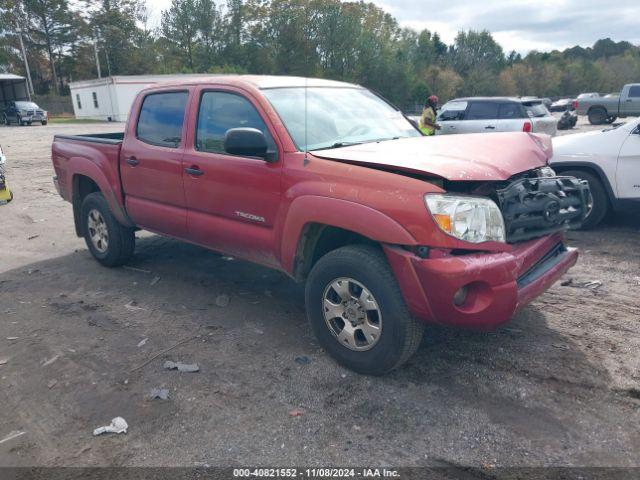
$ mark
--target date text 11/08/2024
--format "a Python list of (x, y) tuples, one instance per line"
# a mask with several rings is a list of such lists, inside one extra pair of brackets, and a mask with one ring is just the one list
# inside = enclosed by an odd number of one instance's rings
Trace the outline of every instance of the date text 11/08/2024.
[(298, 477), (319, 478), (334, 478), (338, 479), (347, 478), (401, 478), (398, 470), (383, 468), (309, 468), (305, 469), (289, 468), (244, 468), (233, 470), (233, 478), (294, 478)]

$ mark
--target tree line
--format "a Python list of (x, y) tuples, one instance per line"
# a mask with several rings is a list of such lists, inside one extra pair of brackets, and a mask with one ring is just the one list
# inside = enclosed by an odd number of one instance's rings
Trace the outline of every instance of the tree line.
[(555, 96), (573, 95), (585, 91), (615, 92), (625, 83), (640, 81), (640, 47), (606, 38), (587, 48), (578, 46), (562, 51), (542, 52), (532, 51), (524, 57), (514, 51), (505, 52), (488, 31), (460, 31), (450, 46), (443, 42), (437, 32), (419, 31), (401, 27), (394, 17), (372, 3), (331, 0), (218, 0), (173, 0), (170, 8), (161, 12), (160, 26), (150, 26), (149, 4), (142, 0), (0, 0), (0, 70), (25, 75), (17, 31), (22, 32), (35, 90), (38, 94), (68, 94), (68, 82), (97, 77), (95, 56), (97, 52), (103, 75), (190, 73), (237, 73), (301, 75), (344, 80), (362, 84), (379, 92), (400, 106), (421, 102), (432, 92), (444, 100), (457, 96), (480, 95), (522, 95)]

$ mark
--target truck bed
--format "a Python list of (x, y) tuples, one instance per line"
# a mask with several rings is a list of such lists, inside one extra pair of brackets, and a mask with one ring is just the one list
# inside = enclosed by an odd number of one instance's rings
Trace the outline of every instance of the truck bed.
[(117, 132), (113, 133), (93, 134), (69, 135), (55, 135), (54, 140), (60, 139), (63, 140), (71, 140), (94, 143), (113, 144), (121, 144), (123, 140), (124, 136), (124, 132)]
[[(68, 201), (73, 201), (72, 195), (74, 182), (91, 181), (103, 192), (111, 192), (106, 197), (110, 207), (119, 220), (124, 221), (123, 216), (117, 214), (123, 211), (123, 197), (120, 179), (120, 168), (119, 163), (121, 147), (124, 139), (124, 133), (102, 133), (104, 134), (60, 135), (55, 135), (52, 147), (53, 164), (56, 175), (54, 181), (60, 194)], [(94, 189), (91, 185), (85, 184), (84, 188)]]

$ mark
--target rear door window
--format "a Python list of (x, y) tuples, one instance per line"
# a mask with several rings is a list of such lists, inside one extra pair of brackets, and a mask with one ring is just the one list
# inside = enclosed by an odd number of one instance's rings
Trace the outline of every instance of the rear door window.
[(156, 93), (147, 95), (143, 101), (136, 129), (136, 135), (139, 140), (154, 145), (173, 148), (177, 148), (181, 142), (185, 110), (189, 93), (185, 92), (176, 92)]
[(629, 90), (629, 97), (640, 98), (640, 85), (636, 86), (631, 86)]
[(466, 116), (467, 120), (494, 120), (498, 118), (498, 108), (499, 104), (494, 102), (472, 102), (470, 105)]

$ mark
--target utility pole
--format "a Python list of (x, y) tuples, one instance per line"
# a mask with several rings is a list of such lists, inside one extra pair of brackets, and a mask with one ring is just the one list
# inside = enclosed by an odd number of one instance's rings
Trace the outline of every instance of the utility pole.
[(94, 41), (94, 49), (96, 65), (98, 78), (101, 78), (101, 72), (97, 42), (98, 44), (97, 36)]
[(20, 44), (26, 72), (27, 76), (28, 83), (27, 94), (29, 101), (31, 101), (31, 95), (35, 94), (33, 87), (31, 76), (25, 49), (23, 40), (22, 35), (22, 31), (19, 27), (15, 30), (19, 37)]

